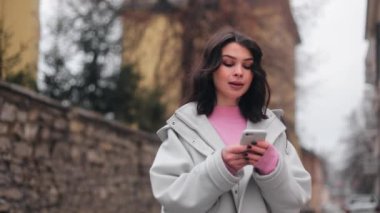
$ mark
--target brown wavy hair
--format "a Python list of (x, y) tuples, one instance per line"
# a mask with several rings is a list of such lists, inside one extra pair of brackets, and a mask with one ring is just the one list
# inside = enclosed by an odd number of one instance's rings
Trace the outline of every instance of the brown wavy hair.
[(267, 79), (266, 73), (261, 64), (263, 54), (260, 47), (254, 40), (230, 27), (218, 31), (208, 41), (205, 48), (198, 68), (193, 72), (190, 96), (186, 98), (186, 102), (197, 102), (197, 113), (200, 114), (210, 115), (212, 112), (216, 104), (216, 93), (213, 81), (213, 73), (218, 69), (222, 62), (222, 49), (229, 43), (235, 42), (244, 47), (247, 48), (253, 57), (254, 62), (251, 71), (253, 72), (254, 76), (250, 86), (246, 93), (240, 98), (238, 104), (241, 114), (247, 119), (255, 123), (267, 118), (266, 113), (270, 99), (270, 88)]

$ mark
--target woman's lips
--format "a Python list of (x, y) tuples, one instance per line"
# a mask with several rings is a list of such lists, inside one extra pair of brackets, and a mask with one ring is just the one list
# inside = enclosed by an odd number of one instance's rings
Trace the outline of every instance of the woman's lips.
[(230, 87), (234, 89), (240, 89), (245, 85), (241, 82), (229, 82)]

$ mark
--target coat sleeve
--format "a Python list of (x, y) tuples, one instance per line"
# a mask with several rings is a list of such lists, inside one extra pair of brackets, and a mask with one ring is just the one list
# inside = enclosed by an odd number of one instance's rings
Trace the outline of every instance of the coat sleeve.
[(155, 197), (162, 205), (166, 212), (177, 213), (179, 212), (184, 213), (203, 213), (208, 211), (216, 202), (219, 196), (229, 190), (239, 181), (240, 177), (235, 177), (229, 173), (223, 162), (220, 151), (216, 151), (199, 164), (195, 165), (189, 153), (186, 149), (185, 142), (181, 141), (172, 129), (168, 129), (167, 136), (161, 145), (157, 153), (150, 171), (150, 176), (153, 193)]
[(277, 213), (277, 212), (288, 213), (300, 212), (301, 209), (311, 197), (311, 178), (309, 173), (304, 168), (299, 158), (295, 149), (291, 143), (286, 141), (285, 133), (284, 132), (274, 144), (280, 154), (278, 164), (275, 170), (270, 175), (260, 175), (254, 171), (253, 175), (261, 190), (261, 192), (270, 208), (272, 212)]

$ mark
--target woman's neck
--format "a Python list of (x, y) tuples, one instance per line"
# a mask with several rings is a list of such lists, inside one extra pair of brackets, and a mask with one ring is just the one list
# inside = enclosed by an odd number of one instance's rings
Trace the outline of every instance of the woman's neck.
[(238, 106), (238, 101), (236, 100), (224, 98), (219, 98), (221, 97), (217, 98), (217, 100), (216, 105), (219, 106)]
[(236, 107), (239, 105), (235, 102), (229, 101), (231, 102), (218, 102), (217, 101), (216, 106), (227, 107)]

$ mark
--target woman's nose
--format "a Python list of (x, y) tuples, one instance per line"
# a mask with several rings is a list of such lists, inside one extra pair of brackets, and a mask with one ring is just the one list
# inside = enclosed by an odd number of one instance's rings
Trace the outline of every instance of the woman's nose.
[(234, 70), (234, 75), (240, 77), (243, 75), (243, 68), (240, 66), (236, 66), (236, 68)]

